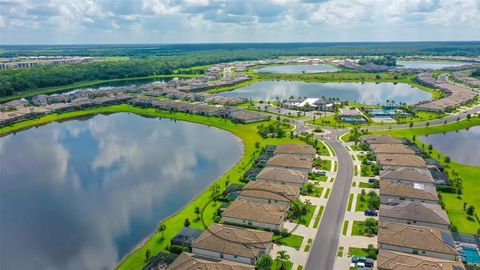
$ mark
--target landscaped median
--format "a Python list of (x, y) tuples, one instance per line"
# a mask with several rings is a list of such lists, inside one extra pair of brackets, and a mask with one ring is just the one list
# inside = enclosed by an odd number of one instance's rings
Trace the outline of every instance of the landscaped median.
[[(238, 137), (243, 141), (244, 147), (244, 154), (238, 163), (214, 183), (224, 188), (227, 181), (231, 184), (240, 183), (240, 179), (251, 165), (262, 147), (268, 144), (299, 143), (304, 143), (298, 139), (282, 138), (272, 138), (262, 139), (257, 132), (257, 126), (262, 123), (246, 124), (236, 124), (226, 119), (174, 112), (156, 110), (151, 108), (145, 109), (124, 104), (112, 106), (93, 108), (60, 114), (51, 114), (35, 119), (13, 124), (13, 125), (0, 128), (0, 134), (6, 134), (41, 125), (56, 121), (62, 121), (95, 114), (106, 113), (104, 114), (122, 112), (133, 113), (149, 117), (158, 117), (193, 122), (219, 128), (230, 132)], [(170, 239), (180, 231), (184, 226), (184, 221), (188, 218), (191, 222), (191, 227), (195, 228), (204, 229), (201, 221), (197, 219), (195, 212), (196, 207), (204, 207), (210, 200), (210, 193), (207, 188), (195, 198), (190, 203), (173, 215), (161, 221), (166, 227), (163, 241), (160, 233), (154, 233), (147, 239), (135, 250), (131, 253), (118, 265), (118, 269), (141, 269), (144, 265), (146, 249), (150, 250), (151, 254), (155, 254), (161, 251), (165, 252), (167, 247), (170, 243)], [(209, 204), (204, 213), (206, 225), (213, 222), (213, 214), (217, 208), (213, 204)], [(311, 219), (311, 215), (305, 218), (305, 223)], [(256, 142), (260, 143), (259, 147), (255, 147)], [(313, 214), (314, 207), (310, 212)], [(156, 228), (152, 228), (152, 233), (155, 229)]]

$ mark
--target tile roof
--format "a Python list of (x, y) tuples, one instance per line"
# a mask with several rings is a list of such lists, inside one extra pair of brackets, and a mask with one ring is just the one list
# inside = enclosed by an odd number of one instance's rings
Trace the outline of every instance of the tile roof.
[(379, 249), (378, 262), (377, 266), (379, 270), (465, 270), (463, 263), (455, 261), (451, 261), (442, 259), (403, 253)]
[(386, 166), (407, 167), (417, 167), (426, 168), (426, 163), (422, 157), (411, 154), (378, 154), (376, 155), (378, 163), (382, 166)]
[(255, 181), (251, 181), (245, 186), (239, 196), (243, 196), (259, 198), (281, 201), (290, 201), (296, 198), (301, 190), (299, 186), (278, 183), (272, 182), (267, 182), (260, 180)]
[(452, 237), (449, 231), (435, 228), (423, 227), (404, 224), (380, 221), (379, 224), (378, 241), (379, 245), (384, 244), (415, 249), (454, 255), (458, 256), (458, 253), (455, 248)]
[(446, 225), (448, 226), (450, 224), (448, 216), (446, 212), (438, 205), (429, 204), (425, 204), (418, 202), (406, 201), (396, 205), (390, 205), (382, 204), (380, 205), (379, 214), (380, 218), (385, 217), (401, 219), (410, 220), (414, 220), (418, 222), (425, 222)]
[(167, 270), (252, 270), (256, 268), (251, 265), (244, 264), (236, 262), (210, 258), (183, 252), (177, 258), (172, 264), (170, 264)]
[(400, 144), (403, 142), (399, 139), (395, 138), (389, 135), (383, 134), (381, 135), (367, 135), (362, 137), (362, 141), (363, 141), (369, 144), (384, 144), (388, 143), (389, 144)]
[(279, 166), (293, 168), (311, 169), (312, 167), (312, 162), (310, 159), (302, 157), (295, 155), (291, 155), (284, 154), (280, 155), (276, 155), (269, 159), (267, 163), (268, 166)]
[(255, 258), (259, 256), (261, 252), (266, 250), (271, 244), (273, 233), (269, 232), (242, 228), (213, 223), (202, 234), (192, 245), (192, 248), (196, 248), (227, 254), (240, 256), (248, 258)]
[(305, 144), (281, 144), (283, 145), (278, 145), (276, 148), (276, 153), (279, 154), (295, 154), (308, 155), (312, 155), (316, 154), (316, 149), (312, 146)]
[(385, 153), (398, 154), (415, 154), (415, 151), (403, 144), (393, 143), (395, 144), (389, 143), (387, 144), (371, 144), (370, 147), (375, 154)]
[(380, 194), (383, 195), (403, 197), (413, 198), (418, 199), (433, 200), (437, 200), (439, 199), (438, 195), (434, 186), (430, 184), (418, 183), (403, 183), (398, 181), (392, 180), (380, 180)]
[(427, 183), (434, 183), (433, 177), (429, 171), (425, 169), (410, 167), (400, 167), (392, 170), (385, 170), (380, 173), (380, 178), (383, 179), (398, 180), (418, 182)]
[(223, 217), (235, 218), (239, 219), (279, 225), (283, 222), (285, 215), (288, 210), (288, 206), (277, 204), (268, 204), (244, 200), (245, 199), (237, 199), (229, 206), (225, 210), (222, 214)]
[(292, 169), (288, 169), (275, 167), (265, 167), (256, 177), (257, 180), (278, 181), (290, 183), (303, 184), (306, 180), (308, 178), (308, 174), (305, 172)]

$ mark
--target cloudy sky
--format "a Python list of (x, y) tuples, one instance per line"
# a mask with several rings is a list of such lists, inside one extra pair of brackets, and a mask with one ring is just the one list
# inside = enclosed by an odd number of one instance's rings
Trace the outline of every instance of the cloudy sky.
[(367, 41), (438, 40), (480, 40), (480, 0), (0, 0), (0, 44), (62, 44), (85, 43), (175, 43), (242, 42), (280, 42)]

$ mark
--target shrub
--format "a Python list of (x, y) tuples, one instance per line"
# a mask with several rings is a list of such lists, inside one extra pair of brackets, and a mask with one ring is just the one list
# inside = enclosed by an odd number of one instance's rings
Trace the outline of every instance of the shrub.
[(188, 247), (177, 245), (172, 245), (169, 247), (169, 251), (174, 254), (179, 254), (185, 251), (185, 252), (189, 252), (190, 251)]

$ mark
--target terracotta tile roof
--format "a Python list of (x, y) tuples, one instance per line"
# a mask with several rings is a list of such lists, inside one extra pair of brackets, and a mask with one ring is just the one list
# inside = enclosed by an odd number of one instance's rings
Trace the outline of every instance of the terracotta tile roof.
[(293, 168), (311, 169), (312, 167), (312, 162), (310, 159), (302, 157), (295, 155), (288, 155), (285, 154), (281, 155), (276, 155), (269, 159), (267, 163), (267, 166), (277, 166)]
[(408, 167), (417, 167), (426, 168), (426, 163), (422, 157), (410, 154), (378, 154), (376, 155), (378, 163), (382, 166)]
[(217, 259), (210, 258), (183, 252), (176, 259), (166, 270), (254, 270), (255, 266), (235, 262)]
[(287, 211), (289, 207), (284, 205), (276, 204), (268, 204), (244, 200), (245, 199), (236, 199), (222, 214), (223, 217), (227, 217), (253, 221), (279, 225), (283, 222)]
[(370, 144), (387, 144), (385, 143), (392, 144), (401, 144), (402, 142), (400, 139), (394, 138), (392, 136), (384, 134), (380, 135), (368, 135), (364, 136), (361, 138), (363, 142)]
[(301, 190), (299, 186), (278, 183), (272, 182), (267, 182), (259, 180), (255, 181), (251, 181), (245, 186), (239, 196), (245, 196), (250, 197), (261, 198), (269, 200), (286, 201), (290, 201), (296, 198)]
[(267, 250), (271, 244), (273, 233), (269, 232), (224, 225), (213, 223), (202, 234), (192, 245), (192, 248), (196, 248), (227, 254), (240, 256), (248, 258), (257, 258), (261, 252)]
[(378, 241), (379, 245), (384, 244), (396, 246), (429, 251), (453, 255), (458, 255), (454, 245), (453, 239), (449, 231), (435, 228), (423, 227), (404, 224), (387, 222), (381, 221), (379, 224)]
[(277, 154), (295, 154), (308, 155), (312, 155), (316, 154), (316, 149), (312, 146), (305, 144), (283, 144), (277, 146), (276, 151)]
[(420, 183), (403, 183), (398, 181), (392, 180), (380, 180), (380, 195), (384, 195), (410, 198), (430, 200), (439, 200), (438, 195), (434, 186), (430, 184)]
[(419, 168), (409, 167), (402, 167), (391, 170), (382, 171), (380, 175), (380, 179), (398, 180), (418, 182), (427, 183), (434, 183), (434, 180), (429, 170)]
[(415, 151), (403, 144), (394, 143), (396, 144), (388, 143), (390, 144), (371, 144), (370, 147), (375, 154), (387, 153), (398, 154), (415, 154)]
[(256, 177), (257, 180), (278, 181), (289, 183), (303, 184), (308, 178), (308, 174), (305, 172), (292, 169), (288, 169), (275, 167), (265, 167)]
[(465, 270), (463, 263), (455, 261), (452, 261), (441, 259), (404, 253), (396, 252), (380, 249), (378, 257), (377, 265), (379, 270)]
[(449, 219), (447, 214), (439, 205), (429, 204), (425, 204), (418, 202), (406, 201), (396, 205), (390, 205), (382, 204), (380, 205), (379, 214), (380, 218), (385, 217), (401, 219), (410, 220), (414, 220), (418, 222), (425, 222), (446, 225), (448, 226), (450, 224)]

